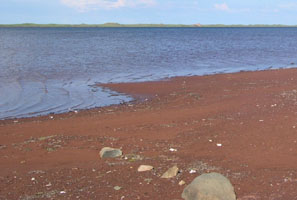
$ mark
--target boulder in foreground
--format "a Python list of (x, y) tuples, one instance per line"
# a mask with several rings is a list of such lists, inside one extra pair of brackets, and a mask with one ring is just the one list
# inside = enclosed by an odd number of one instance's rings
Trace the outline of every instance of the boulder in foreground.
[(122, 155), (122, 151), (120, 149), (116, 149), (108, 147), (105, 147), (101, 149), (100, 153), (100, 157), (103, 158), (113, 158), (118, 157)]
[(209, 173), (207, 174), (203, 174), (194, 179), (191, 184), (187, 186), (184, 190), (182, 194), (182, 198), (186, 200), (236, 200), (236, 196), (232, 185), (228, 179), (222, 175), (218, 173)]

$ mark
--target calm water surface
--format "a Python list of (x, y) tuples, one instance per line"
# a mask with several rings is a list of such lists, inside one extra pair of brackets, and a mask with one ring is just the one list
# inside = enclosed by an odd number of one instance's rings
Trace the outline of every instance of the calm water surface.
[(71, 110), (90, 108), (118, 103), (131, 100), (131, 97), (92, 86), (96, 83), (121, 82), (129, 82), (153, 80), (182, 75), (198, 75), (233, 72), (244, 70), (258, 70), (272, 68), (281, 68), (296, 67), (294, 63), (297, 63), (297, 28), (0, 28), (0, 119), (16, 117), (25, 117), (64, 112)]

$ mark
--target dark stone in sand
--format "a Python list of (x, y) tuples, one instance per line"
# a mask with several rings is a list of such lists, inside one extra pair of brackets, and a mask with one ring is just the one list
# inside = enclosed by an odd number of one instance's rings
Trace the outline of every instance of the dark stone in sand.
[(100, 157), (103, 158), (113, 158), (118, 157), (122, 155), (122, 151), (120, 149), (116, 149), (108, 147), (104, 147), (100, 152)]

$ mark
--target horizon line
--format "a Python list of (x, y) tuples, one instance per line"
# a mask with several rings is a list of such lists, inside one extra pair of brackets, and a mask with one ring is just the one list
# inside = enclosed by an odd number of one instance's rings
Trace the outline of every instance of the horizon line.
[(29, 22), (27, 23), (5, 24), (0, 24), (0, 27), (297, 27), (297, 23), (296, 25), (278, 24), (202, 24), (198, 23), (194, 24), (174, 24), (156, 23), (152, 23), (124, 24), (114, 22), (110, 22), (101, 24), (77, 23), (72, 24), (54, 23), (33, 23)]

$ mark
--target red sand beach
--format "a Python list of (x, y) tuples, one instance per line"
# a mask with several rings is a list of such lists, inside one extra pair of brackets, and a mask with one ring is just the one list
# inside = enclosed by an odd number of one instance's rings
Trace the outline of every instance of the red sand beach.
[[(136, 102), (95, 109), (56, 115), (24, 119), (0, 121), (0, 199), (181, 199), (181, 194), (185, 186), (197, 176), (206, 172), (218, 172), (228, 177), (234, 187), (238, 200), (266, 199), (273, 200), (281, 199), (286, 200), (297, 200), (297, 69), (282, 69), (277, 70), (203, 76), (181, 77), (155, 82), (112, 84), (102, 85), (117, 91), (135, 96)], [(104, 147), (122, 148), (123, 156), (118, 158), (101, 159), (98, 152)], [(178, 166), (180, 172), (176, 177), (169, 179), (159, 178), (166, 170), (174, 165)], [(142, 164), (154, 166), (154, 170), (147, 172), (138, 172), (137, 167)], [(186, 181), (185, 185), (178, 184), (181, 180)], [(196, 173), (188, 173), (193, 169)]]

